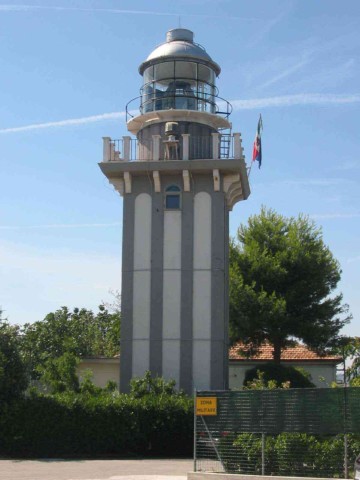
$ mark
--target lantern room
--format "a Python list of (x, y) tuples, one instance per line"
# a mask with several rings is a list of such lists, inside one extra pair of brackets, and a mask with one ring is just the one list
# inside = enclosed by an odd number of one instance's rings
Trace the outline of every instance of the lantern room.
[(194, 43), (192, 31), (185, 29), (175, 29), (167, 32), (166, 42), (155, 49), (141, 65), (139, 71), (143, 78), (143, 85), (141, 89), (141, 113), (145, 113), (158, 110), (177, 109), (195, 110), (213, 113), (217, 112), (216, 99), (218, 93), (215, 83), (220, 72), (220, 68), (200, 45)]
[[(231, 126), (228, 119), (232, 109), (230, 103), (219, 97), (215, 79), (221, 71), (220, 67), (199, 44), (195, 43), (193, 32), (187, 29), (177, 28), (167, 32), (166, 42), (158, 46), (139, 67), (139, 73), (144, 77), (139, 96), (129, 102), (126, 108), (128, 131), (137, 136), (139, 160), (146, 160), (154, 156), (154, 144), (159, 145), (155, 150), (160, 152), (160, 157), (168, 159), (177, 159), (184, 156), (184, 135), (190, 136), (189, 155), (193, 158), (212, 158), (212, 134), (227, 133), (229, 136)], [(172, 132), (167, 131), (171, 123)]]

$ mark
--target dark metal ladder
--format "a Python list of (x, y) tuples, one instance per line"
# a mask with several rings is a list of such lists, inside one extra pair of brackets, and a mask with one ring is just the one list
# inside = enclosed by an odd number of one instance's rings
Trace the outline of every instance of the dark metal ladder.
[(230, 129), (226, 132), (221, 132), (220, 147), (220, 158), (225, 158), (223, 159), (230, 158), (230, 157), (232, 142), (232, 134)]

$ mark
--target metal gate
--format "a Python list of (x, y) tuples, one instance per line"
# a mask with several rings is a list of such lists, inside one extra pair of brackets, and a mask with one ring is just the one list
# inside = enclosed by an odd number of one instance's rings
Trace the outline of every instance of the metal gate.
[(352, 471), (355, 458), (360, 452), (360, 388), (344, 388), (330, 389), (293, 389), (197, 392), (195, 400), (194, 434), (194, 471), (205, 471), (265, 475), (328, 477), (347, 478), (354, 475)]

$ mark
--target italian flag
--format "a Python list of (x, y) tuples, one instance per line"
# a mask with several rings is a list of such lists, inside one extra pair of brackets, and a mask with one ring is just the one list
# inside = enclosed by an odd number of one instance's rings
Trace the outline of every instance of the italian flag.
[(262, 157), (261, 136), (261, 134), (263, 129), (262, 118), (260, 114), (257, 129), (253, 146), (253, 150), (252, 161), (256, 161), (256, 159), (259, 163), (259, 168), (261, 167)]

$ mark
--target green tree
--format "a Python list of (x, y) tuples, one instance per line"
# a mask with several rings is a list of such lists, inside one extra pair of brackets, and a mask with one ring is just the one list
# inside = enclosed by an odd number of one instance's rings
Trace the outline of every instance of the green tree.
[(42, 384), (48, 387), (52, 393), (60, 393), (66, 391), (71, 391), (75, 392), (79, 391), (79, 380), (75, 370), (78, 363), (78, 358), (73, 354), (69, 352), (66, 352), (58, 358), (48, 358), (44, 364), (38, 366), (38, 371), (41, 376), (40, 379)]
[(349, 359), (351, 362), (350, 366), (346, 370), (346, 376), (349, 381), (351, 386), (360, 386), (360, 337), (351, 337), (349, 341), (345, 348), (344, 357)]
[(44, 376), (44, 370), (47, 366), (50, 370), (54, 368), (53, 361), (69, 353), (75, 357), (94, 356), (113, 356), (119, 352), (120, 334), (120, 311), (111, 313), (101, 304), (96, 315), (90, 310), (76, 308), (71, 312), (67, 307), (63, 307), (56, 311), (47, 315), (44, 320), (29, 324), (25, 324), (22, 330), (22, 351), (25, 363), (28, 367), (28, 373), (31, 378), (39, 378), (40, 374)]
[(185, 394), (181, 391), (177, 392), (175, 388), (176, 383), (175, 380), (166, 380), (162, 377), (157, 376), (153, 377), (150, 371), (146, 371), (144, 377), (134, 378), (130, 381), (130, 393), (133, 397), (137, 398), (141, 398), (148, 395), (178, 395), (182, 396)]
[(0, 310), (0, 403), (3, 401), (8, 401), (15, 397), (19, 396), (27, 387), (27, 383), (25, 369), (21, 356), (19, 348), (19, 328), (8, 323), (6, 319), (3, 319), (1, 308)]
[(256, 347), (266, 341), (274, 346), (274, 362), (280, 363), (282, 349), (292, 344), (296, 340), (301, 340), (309, 347), (318, 351), (323, 351), (335, 341), (342, 327), (349, 322), (351, 316), (346, 316), (349, 306), (342, 304), (342, 294), (331, 295), (339, 282), (341, 273), (340, 267), (329, 249), (324, 243), (321, 230), (305, 216), (286, 218), (263, 206), (259, 215), (250, 216), (248, 225), (241, 225), (237, 233), (237, 240), (233, 240), (230, 245), (230, 337), (232, 341), (242, 340), (246, 344)]
[(272, 363), (268, 363), (263, 365), (255, 367), (246, 371), (245, 378), (243, 383), (246, 388), (258, 389), (263, 388), (271, 389), (279, 386), (282, 388), (311, 388), (315, 386), (305, 374), (300, 369)]
[(360, 337), (340, 336), (333, 349), (333, 353), (342, 357), (343, 363), (344, 382), (352, 386), (360, 386)]

